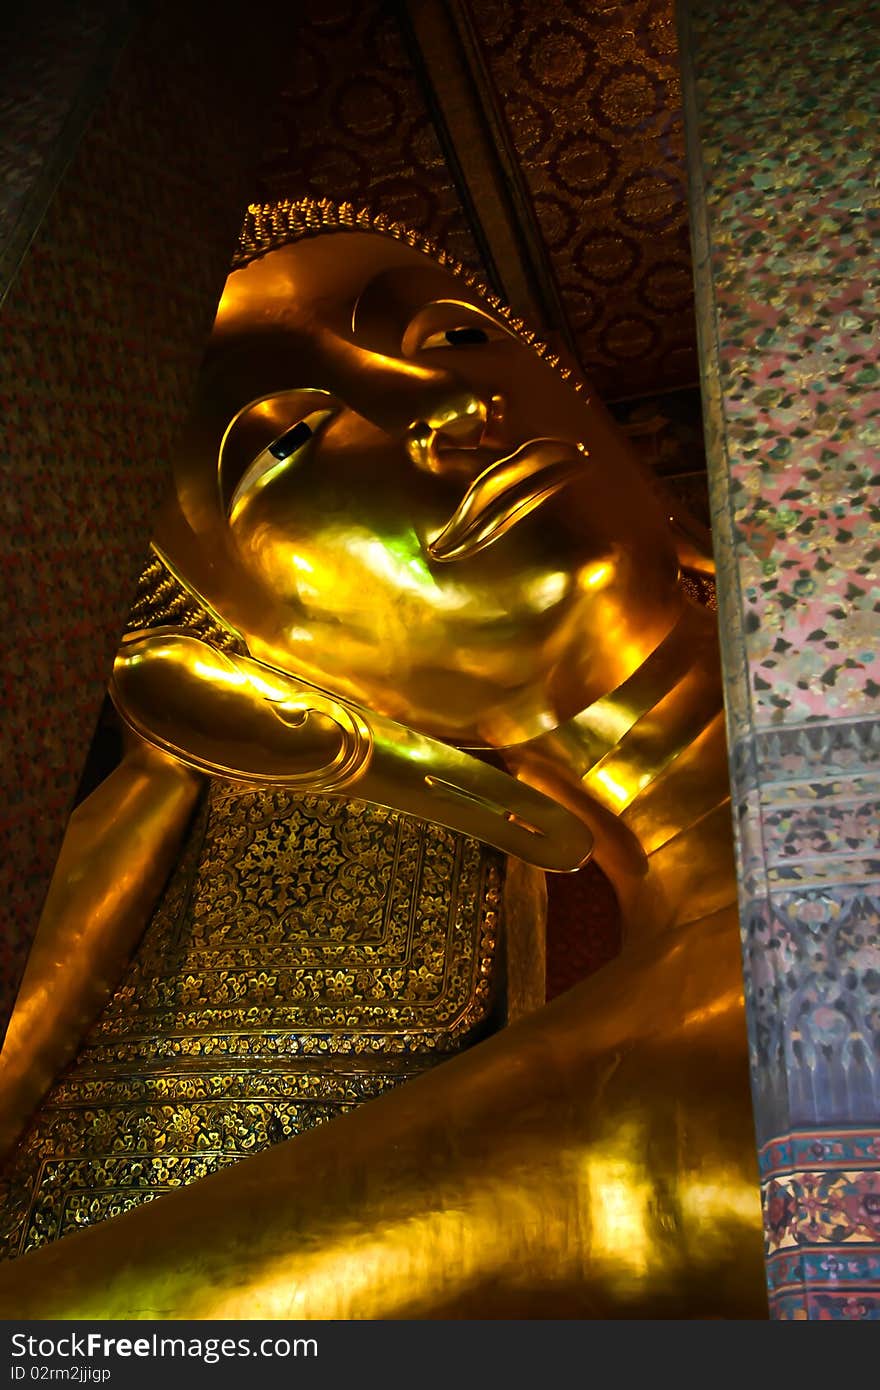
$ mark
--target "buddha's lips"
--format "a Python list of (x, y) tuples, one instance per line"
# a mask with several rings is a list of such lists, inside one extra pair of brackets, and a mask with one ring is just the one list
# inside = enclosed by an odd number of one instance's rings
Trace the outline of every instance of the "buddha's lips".
[(467, 558), (484, 549), (583, 471), (587, 451), (583, 446), (552, 439), (540, 439), (526, 443), (514, 453), (491, 464), (471, 483), (457, 508), (443, 529), (428, 545), (429, 558), (440, 563)]

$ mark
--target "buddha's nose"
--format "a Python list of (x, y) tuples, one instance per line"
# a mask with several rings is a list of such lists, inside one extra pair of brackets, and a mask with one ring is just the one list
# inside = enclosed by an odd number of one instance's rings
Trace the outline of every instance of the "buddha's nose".
[(330, 379), (338, 383), (339, 394), (353, 410), (396, 439), (403, 439), (408, 455), (419, 468), (432, 473), (472, 471), (473, 465), (466, 465), (466, 453), (491, 442), (503, 415), (500, 399), (448, 366), (426, 365), (372, 351), (328, 329), (316, 335), (317, 367), (324, 359)]
[(470, 472), (472, 467), (463, 451), (474, 450), (489, 441), (488, 437), (502, 415), (502, 399), (496, 395), (489, 400), (467, 389), (459, 389), (445, 394), (434, 410), (411, 424), (406, 433), (405, 442), (408, 455), (421, 470), (436, 474)]

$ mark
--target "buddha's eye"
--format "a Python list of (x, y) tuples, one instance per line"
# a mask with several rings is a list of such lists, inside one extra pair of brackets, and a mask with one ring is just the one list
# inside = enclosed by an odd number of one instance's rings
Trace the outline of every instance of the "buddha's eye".
[(312, 437), (313, 431), (309, 424), (304, 420), (299, 422), (276, 440), (268, 448), (268, 452), (279, 461), (288, 459), (292, 454)]
[(315, 410), (286, 430), (258, 453), (244, 472), (233, 493), (228, 506), (228, 517), (233, 522), (245, 504), (271, 482), (288, 469), (296, 465), (297, 456), (314, 437), (334, 412), (329, 410)]
[(444, 335), (447, 343), (453, 345), (484, 343), (489, 341), (488, 334), (481, 328), (474, 326), (466, 326), (447, 330)]
[(406, 326), (401, 339), (401, 352), (404, 357), (413, 358), (424, 351), (452, 349), (462, 353), (479, 352), (481, 348), (510, 340), (513, 336), (509, 329), (475, 305), (452, 300), (436, 300), (421, 306)]
[(458, 347), (484, 344), (491, 341), (490, 333), (484, 329), (475, 325), (467, 325), (452, 328), (433, 333), (423, 340), (419, 347), (423, 349), (441, 348), (449, 346)]

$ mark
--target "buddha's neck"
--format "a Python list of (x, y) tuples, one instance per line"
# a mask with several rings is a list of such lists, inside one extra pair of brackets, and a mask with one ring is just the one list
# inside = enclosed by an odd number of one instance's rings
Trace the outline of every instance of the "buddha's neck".
[[(589, 823), (596, 839), (595, 857), (616, 887), (623, 906), (644, 899), (647, 884), (662, 917), (671, 895), (689, 895), (690, 906), (706, 901), (719, 906), (732, 899), (733, 885), (729, 819), (729, 785), (715, 614), (688, 602), (680, 620), (643, 664), (622, 685), (555, 730), (511, 751), (509, 762), (520, 777), (564, 802)], [(677, 921), (687, 908), (682, 904), (668, 910)]]

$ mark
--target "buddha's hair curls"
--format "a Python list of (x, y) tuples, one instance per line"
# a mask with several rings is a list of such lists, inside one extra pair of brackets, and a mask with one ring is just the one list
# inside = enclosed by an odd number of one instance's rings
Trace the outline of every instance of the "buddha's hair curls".
[(584, 384), (559, 358), (486, 284), (479, 274), (466, 268), (455, 258), (424, 235), (394, 221), (385, 214), (357, 208), (352, 204), (305, 198), (297, 201), (286, 200), (249, 206), (233, 262), (233, 269), (241, 268), (270, 252), (304, 238), (332, 232), (364, 232), (389, 236), (427, 256), (477, 292), (491, 311), (578, 391), (584, 390)]

